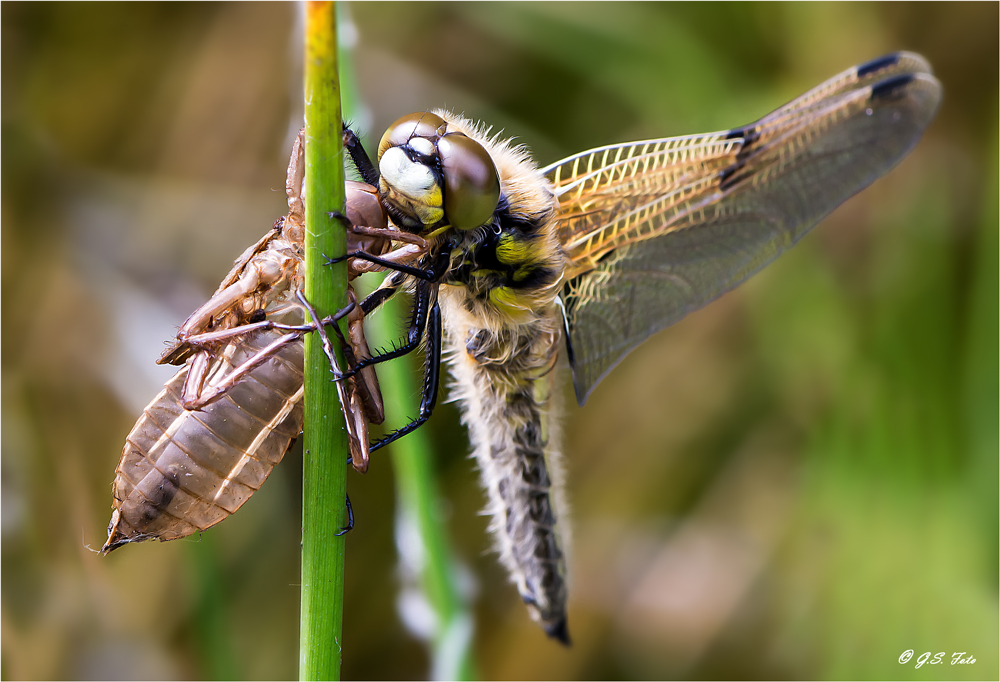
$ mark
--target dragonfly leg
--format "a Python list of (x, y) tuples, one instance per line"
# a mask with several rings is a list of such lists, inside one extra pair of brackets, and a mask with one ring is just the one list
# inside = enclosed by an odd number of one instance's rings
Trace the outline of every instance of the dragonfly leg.
[[(379, 424), (385, 419), (378, 383), (373, 370), (356, 375), (357, 369), (351, 370), (350, 376), (342, 373), (325, 329), (326, 324), (318, 324), (315, 331), (320, 335), (323, 349), (330, 364), (331, 371), (338, 380), (337, 389), (345, 419), (351, 456), (350, 460), (357, 471), (364, 474), (368, 468), (368, 420)], [(356, 312), (350, 320), (351, 340), (349, 344), (337, 324), (331, 325), (340, 341), (342, 350), (349, 367), (356, 364), (355, 343), (359, 352), (367, 353), (367, 346), (363, 331), (363, 316), (354, 299), (353, 291), (349, 291), (350, 304), (341, 311)], [(312, 318), (318, 319), (317, 313), (301, 291), (296, 291), (296, 297)]]
[[(360, 399), (363, 409), (368, 421), (375, 424), (383, 423), (385, 415), (378, 378), (374, 366), (369, 366), (356, 371), (353, 381), (356, 394)], [(345, 347), (345, 351), (350, 351), (351, 357), (347, 360), (356, 368), (359, 358), (363, 359), (371, 356), (364, 332), (364, 312), (358, 305), (349, 317), (348, 331), (349, 335), (349, 342)], [(363, 440), (367, 445), (367, 435)]]
[[(301, 333), (293, 332), (281, 336), (253, 355), (233, 370), (220, 381), (206, 388), (202, 387), (195, 395), (185, 395), (182, 401), (183, 407), (188, 410), (194, 410), (205, 406), (226, 392), (248, 373), (265, 362), (283, 347), (301, 337)], [(207, 354), (200, 354), (195, 358), (192, 371), (197, 371), (199, 357), (203, 355), (207, 358)]]
[(200, 336), (211, 323), (213, 319), (243, 299), (261, 284), (260, 273), (257, 268), (249, 267), (240, 275), (239, 279), (217, 293), (190, 316), (181, 327), (176, 336), (177, 342), (167, 349), (156, 362), (159, 364), (182, 364), (190, 352), (193, 338)]
[[(316, 331), (319, 335), (321, 339), (321, 345), (331, 367), (331, 371), (338, 377), (343, 377), (342, 373), (331, 343), (325, 329), (325, 324), (320, 323), (315, 325)], [(296, 297), (314, 321), (321, 319), (316, 312), (301, 290), (295, 292)], [(332, 326), (345, 353), (345, 358), (348, 351), (348, 345), (342, 334), (338, 324), (333, 324)], [(357, 305), (352, 301), (345, 309), (348, 313)]]
[[(408, 328), (405, 342), (397, 347), (394, 342), (392, 350), (380, 351), (370, 357), (360, 358), (354, 366), (346, 372), (340, 378), (351, 378), (358, 372), (373, 365), (407, 355), (418, 347), (425, 331), (432, 298), (435, 288), (431, 283), (419, 282), (415, 291), (410, 321)], [(361, 305), (363, 311), (365, 307), (364, 300)], [(391, 293), (383, 297), (388, 299)]]
[(368, 418), (362, 396), (358, 393), (356, 381), (348, 380), (336, 384), (344, 416), (348, 440), (349, 456), (348, 460), (359, 473), (366, 473), (369, 462), (368, 437)]
[[(373, 371), (363, 372), (372, 362), (359, 367), (359, 353), (363, 360), (368, 358), (368, 348), (363, 329), (364, 313), (355, 301), (353, 290), (349, 290), (350, 304), (334, 315), (324, 319), (322, 324), (315, 325), (315, 330), (321, 337), (323, 350), (327, 357), (335, 381), (354, 380), (350, 389), (355, 392), (360, 391), (360, 400), (372, 423), (381, 424), (384, 418), (377, 378)], [(342, 372), (325, 330), (326, 326), (331, 326), (340, 343), (349, 370)], [(348, 313), (350, 340), (345, 338), (338, 324), (330, 325), (328, 321), (334, 318), (339, 319)], [(318, 315), (300, 290), (295, 295), (313, 319), (318, 319)]]
[[(417, 246), (421, 251), (426, 251), (428, 247), (427, 241), (419, 235), (390, 228), (372, 227), (361, 225), (352, 225), (347, 229), (355, 234), (360, 235), (376, 237), (387, 240), (399, 242)], [(335, 219), (339, 215), (337, 212), (331, 212), (330, 217)], [(389, 253), (383, 257), (388, 260), (391, 259)]]
[[(386, 228), (357, 225), (345, 214), (338, 211), (327, 212), (329, 218), (339, 221), (348, 233), (360, 236), (370, 236), (403, 242), (407, 244), (387, 254), (374, 254), (367, 251), (365, 246), (358, 246), (356, 242), (348, 241), (349, 251), (342, 256), (325, 257), (325, 265), (331, 265), (354, 259), (365, 261), (389, 270), (404, 272), (420, 279), (432, 279), (437, 271), (431, 268), (425, 269), (408, 265), (405, 261), (413, 261), (420, 257), (427, 249), (427, 242), (421, 237)], [(352, 273), (357, 274), (367, 269), (351, 266)]]
[(368, 253), (362, 250), (350, 251), (342, 256), (326, 258), (325, 265), (331, 265), (351, 259), (356, 259), (369, 262), (388, 270), (398, 271), (424, 281), (437, 281), (444, 273), (434, 267), (423, 268), (408, 265)]
[(185, 379), (182, 389), (182, 396), (183, 404), (194, 404), (199, 400), (207, 374), (210, 362), (210, 356), (208, 351), (203, 350), (197, 353), (190, 359), (188, 373)]
[(379, 183), (380, 173), (378, 169), (372, 161), (363, 146), (359, 138), (351, 128), (344, 121), (343, 126), (343, 145), (348, 152), (356, 168), (364, 181), (373, 186), (377, 187)]
[[(258, 331), (276, 330), (294, 333), (304, 333), (316, 330), (317, 325), (313, 323), (294, 325), (279, 323), (265, 319), (226, 329), (192, 335), (184, 339), (184, 345), (199, 349), (207, 349), (218, 342), (241, 336)], [(333, 325), (341, 319), (349, 315), (354, 308), (353, 302), (336, 313), (322, 320), (322, 325), (326, 326)], [(255, 318), (258, 314), (266, 314), (262, 311), (257, 311), (251, 319)]]
[[(346, 316), (357, 306), (353, 302), (343, 309), (317, 323), (302, 325), (284, 325), (268, 321), (264, 321), (223, 330), (193, 336), (185, 341), (193, 347), (204, 347), (220, 341), (267, 329), (280, 329), (288, 332), (250, 357), (218, 382), (208, 388), (204, 387), (209, 358), (208, 350), (203, 350), (194, 356), (184, 388), (183, 406), (187, 409), (198, 409), (209, 403), (227, 391), (248, 373), (265, 362), (287, 344), (296, 340), (309, 331), (317, 331), (324, 340), (324, 348), (331, 363), (332, 371), (337, 372), (337, 362), (324, 327), (332, 326), (339, 332), (337, 321)], [(297, 292), (304, 307), (314, 316), (315, 312), (301, 294)]]
[(353, 529), (355, 524), (353, 509), (348, 495), (345, 495), (346, 501), (346, 506), (348, 517), (348, 521), (346, 526), (341, 528), (334, 536), (337, 537), (344, 535)]
[(440, 374), (442, 343), (442, 331), (441, 314), (439, 305), (436, 301), (428, 314), (427, 339), (427, 351), (424, 373), (424, 381), (421, 393), (421, 402), (418, 417), (369, 446), (369, 452), (373, 452), (417, 429), (430, 418), (436, 403)]
[(359, 306), (364, 314), (370, 314), (387, 300), (397, 293), (404, 281), (402, 273), (394, 273), (384, 279), (381, 286), (363, 299), (359, 304)]

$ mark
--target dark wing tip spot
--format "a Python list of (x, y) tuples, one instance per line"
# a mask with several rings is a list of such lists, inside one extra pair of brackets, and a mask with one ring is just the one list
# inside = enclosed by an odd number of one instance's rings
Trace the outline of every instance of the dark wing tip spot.
[(568, 633), (567, 620), (564, 616), (557, 622), (549, 624), (543, 626), (546, 633), (550, 638), (555, 639), (564, 645), (568, 647), (572, 644)]
[(893, 53), (876, 58), (857, 67), (857, 77), (860, 79), (864, 78), (872, 73), (894, 65), (900, 60), (900, 53)]
[(882, 81), (872, 86), (871, 96), (870, 100), (876, 100), (895, 96), (899, 90), (914, 80), (913, 74), (903, 74)]

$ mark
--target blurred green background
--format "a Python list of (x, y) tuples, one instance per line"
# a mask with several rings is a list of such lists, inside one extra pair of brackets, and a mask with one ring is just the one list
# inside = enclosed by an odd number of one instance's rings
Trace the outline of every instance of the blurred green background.
[[(855, 63), (901, 48), (925, 54), (945, 87), (943, 107), (921, 144), (893, 173), (841, 207), (798, 246), (744, 286), (651, 340), (627, 358), (580, 410), (566, 392), (565, 447), (572, 526), (571, 650), (558, 647), (535, 627), (489, 550), (482, 496), (453, 404), (440, 407), (428, 426), (451, 536), (475, 617), (474, 652), (483, 678), (807, 678), (996, 679), (998, 675), (998, 4), (546, 4), (350, 4), (344, 33), (359, 97), (353, 118), (371, 143), (392, 120), (411, 111), (443, 106), (489, 122), (528, 145), (541, 165), (600, 144), (734, 127), (752, 120)], [(199, 538), (129, 547), (107, 558), (96, 557), (110, 512), (110, 486), (123, 441), (137, 415), (171, 372), (152, 363), (178, 324), (212, 292), (235, 258), (284, 212), (283, 177), (292, 135), (301, 120), (300, 21), (295, 4), (30, 4), (2, 3), (2, 675), (4, 679), (291, 678), (297, 674), (300, 455), (295, 449), (239, 514)], [(424, 678), (430, 674), (428, 654), (398, 616), (405, 579), (395, 548), (393, 472), (388, 459), (376, 456), (369, 474), (348, 477), (358, 525), (347, 540), (344, 669), (346, 678)], [(945, 664), (914, 667), (924, 651), (946, 652)], [(975, 664), (951, 666), (951, 653), (973, 654)]]

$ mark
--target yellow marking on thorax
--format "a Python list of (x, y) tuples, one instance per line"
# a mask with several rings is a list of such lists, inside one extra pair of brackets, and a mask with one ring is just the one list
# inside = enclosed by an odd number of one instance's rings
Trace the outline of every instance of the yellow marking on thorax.
[(489, 292), (488, 297), (489, 301), (501, 312), (509, 317), (516, 322), (524, 321), (534, 316), (530, 299), (523, 297), (516, 291), (506, 286), (501, 286), (493, 289)]
[(514, 236), (509, 234), (501, 237), (495, 251), (498, 260), (503, 263), (512, 265), (537, 261), (541, 255), (540, 250), (536, 245), (526, 240), (518, 239)]

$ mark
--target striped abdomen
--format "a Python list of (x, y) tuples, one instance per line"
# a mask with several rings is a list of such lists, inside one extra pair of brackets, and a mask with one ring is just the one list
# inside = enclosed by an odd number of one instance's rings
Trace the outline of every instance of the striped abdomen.
[[(236, 511), (260, 486), (303, 429), (303, 346), (300, 340), (287, 345), (204, 408), (188, 411), (181, 406), (181, 395), (188, 367), (177, 373), (144, 411), (127, 438), (113, 485), (114, 509), (104, 553), (129, 542), (157, 539), (164, 541), (180, 538), (214, 525)], [(228, 344), (215, 357), (208, 381), (217, 381), (277, 337), (277, 331), (249, 334)]]
[(463, 309), (460, 295), (452, 298), (444, 288), (441, 292), (448, 333), (447, 343), (455, 380), (454, 393), (460, 401), (488, 499), (487, 510), (500, 557), (534, 619), (542, 625), (549, 635), (567, 643), (566, 616), (567, 589), (564, 551), (556, 523), (561, 516), (561, 474), (555, 421), (557, 417), (552, 389), (552, 371), (561, 337), (559, 321), (554, 310), (539, 319), (493, 332), (479, 327)]

